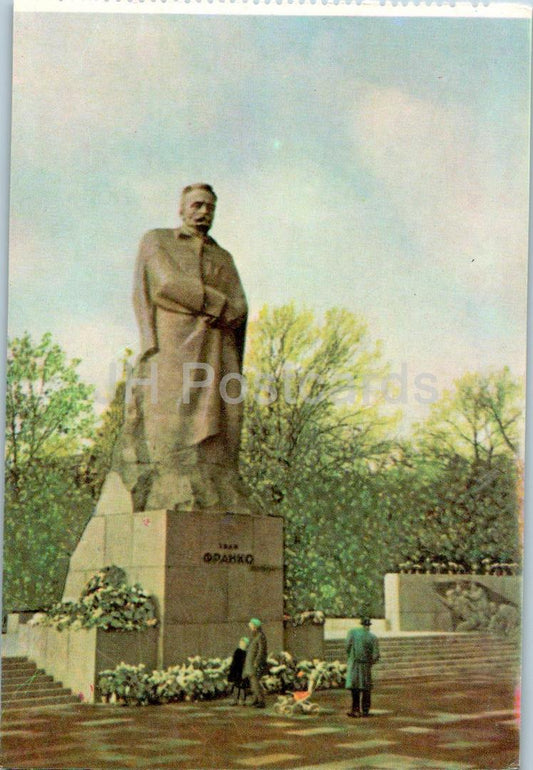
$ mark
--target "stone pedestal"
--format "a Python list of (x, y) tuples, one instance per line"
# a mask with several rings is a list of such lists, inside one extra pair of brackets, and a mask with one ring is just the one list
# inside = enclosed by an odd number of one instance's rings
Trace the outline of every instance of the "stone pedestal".
[[(157, 667), (164, 668), (182, 662), (190, 655), (227, 656), (233, 652), (240, 637), (247, 633), (247, 623), (251, 617), (260, 617), (272, 652), (279, 652), (283, 646), (283, 523), (280, 517), (247, 515), (236, 513), (157, 510), (133, 512), (130, 495), (126, 492), (121, 496), (119, 482), (108, 478), (108, 486), (71, 559), (63, 600), (77, 600), (88, 579), (103, 566), (115, 565), (124, 569), (130, 583), (137, 582), (156, 599), (160, 623)], [(109, 484), (118, 485), (114, 495), (109, 495)]]

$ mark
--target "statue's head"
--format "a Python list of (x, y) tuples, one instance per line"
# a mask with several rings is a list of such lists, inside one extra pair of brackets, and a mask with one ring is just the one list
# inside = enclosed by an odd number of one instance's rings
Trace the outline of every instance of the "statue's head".
[(213, 189), (210, 185), (202, 183), (189, 185), (184, 188), (181, 195), (179, 213), (182, 219), (184, 225), (201, 234), (207, 234), (212, 225), (215, 212), (217, 197)]

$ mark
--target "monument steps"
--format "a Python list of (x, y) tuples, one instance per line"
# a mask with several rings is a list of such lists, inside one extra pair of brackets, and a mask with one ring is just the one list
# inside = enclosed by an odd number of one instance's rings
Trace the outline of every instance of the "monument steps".
[(4, 657), (2, 661), (2, 676), (1, 681), (2, 703), (2, 709), (7, 710), (79, 703), (79, 698), (72, 694), (71, 690), (64, 688), (61, 683), (54, 680), (32, 662), (24, 658), (18, 657), (14, 658)]
[[(486, 634), (455, 635), (451, 634), (428, 636), (406, 636), (390, 638), (380, 637), (381, 660), (374, 670), (376, 680), (404, 679), (425, 677), (442, 679), (473, 678), (480, 677), (484, 679), (497, 677), (514, 678), (519, 671), (520, 655), (519, 641)], [(337, 660), (346, 661), (345, 640), (327, 640), (325, 644), (325, 658), (330, 661)]]
[(61, 706), (79, 704), (80, 700), (76, 696), (70, 695), (57, 695), (48, 697), (34, 698), (19, 698), (11, 700), (2, 701), (2, 708), (3, 712), (12, 711), (23, 709), (25, 711), (30, 708), (38, 708), (54, 706)]
[[(404, 662), (415, 661), (422, 663), (430, 663), (436, 660), (449, 660), (451, 661), (464, 659), (471, 660), (478, 659), (486, 661), (511, 660), (518, 658), (518, 654), (515, 651), (505, 650), (485, 652), (476, 649), (461, 651), (437, 650), (433, 653), (419, 654), (415, 652), (408, 652), (406, 655), (399, 653), (392, 655), (381, 653), (381, 660), (392, 664)], [(327, 650), (325, 657), (328, 661), (346, 657), (346, 653), (344, 648), (336, 648), (333, 650)]]
[[(27, 671), (13, 672), (6, 672), (2, 671), (2, 685), (7, 684), (15, 684), (28, 681), (29, 678), (33, 678), (36, 676), (35, 669), (28, 669)], [(53, 681), (53, 677), (43, 673), (39, 673), (39, 681)]]
[(41, 695), (43, 692), (50, 693), (58, 689), (62, 689), (62, 684), (53, 680), (49, 681), (50, 678), (43, 679), (37, 679), (28, 680), (27, 678), (22, 681), (14, 683), (2, 682), (2, 695), (7, 698), (12, 693), (18, 694), (31, 691), (32, 693), (38, 691)]

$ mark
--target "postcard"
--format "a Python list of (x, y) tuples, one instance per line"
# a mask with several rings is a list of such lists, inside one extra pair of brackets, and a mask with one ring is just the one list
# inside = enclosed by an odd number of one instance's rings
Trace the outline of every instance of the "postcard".
[(530, 200), (531, 7), (511, 3), (416, 5), (78, 0), (16, 0), (14, 8), (2, 631), (2, 766), (22, 768), (259, 768), (315, 770), (500, 770), (519, 767), (520, 743), (528, 232)]

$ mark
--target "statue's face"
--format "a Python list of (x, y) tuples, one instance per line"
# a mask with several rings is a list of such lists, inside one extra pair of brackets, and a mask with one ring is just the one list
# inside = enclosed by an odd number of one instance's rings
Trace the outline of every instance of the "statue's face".
[(214, 217), (216, 204), (215, 199), (209, 191), (201, 189), (195, 189), (185, 195), (180, 212), (184, 224), (189, 227), (198, 232), (204, 234), (208, 232), (212, 224)]

